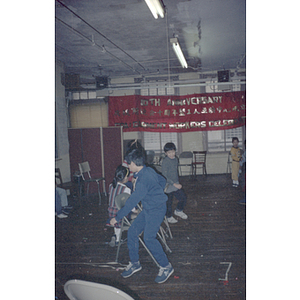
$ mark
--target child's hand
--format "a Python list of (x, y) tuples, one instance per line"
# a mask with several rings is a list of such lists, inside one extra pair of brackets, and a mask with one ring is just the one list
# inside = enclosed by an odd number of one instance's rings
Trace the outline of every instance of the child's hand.
[(182, 187), (182, 185), (178, 183), (174, 183), (174, 185), (173, 183), (174, 187), (177, 187), (175, 188), (181, 189)]
[(117, 222), (115, 218), (114, 218), (113, 217), (110, 221), (110, 223), (113, 227)]

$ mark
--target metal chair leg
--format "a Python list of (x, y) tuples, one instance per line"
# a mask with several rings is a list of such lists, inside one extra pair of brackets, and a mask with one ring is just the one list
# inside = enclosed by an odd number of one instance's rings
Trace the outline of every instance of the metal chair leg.
[(164, 218), (164, 222), (167, 228), (167, 230), (171, 239), (173, 239), (173, 237), (169, 224), (167, 220), (167, 219), (166, 215)]
[(100, 182), (96, 181), (97, 182), (98, 190), (99, 201), (99, 205), (101, 205), (101, 195), (100, 190), (99, 183)]

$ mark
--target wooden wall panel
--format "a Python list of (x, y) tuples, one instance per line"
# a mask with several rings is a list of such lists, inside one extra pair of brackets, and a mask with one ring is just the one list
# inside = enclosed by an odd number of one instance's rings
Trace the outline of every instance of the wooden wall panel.
[[(92, 177), (96, 178), (97, 177), (103, 177), (102, 168), (101, 151), (102, 145), (101, 147), (100, 132), (100, 128), (89, 128), (87, 129), (81, 129), (82, 133), (82, 143), (83, 161), (88, 161), (90, 166), (91, 172), (90, 172)], [(94, 184), (90, 184), (90, 192), (92, 193), (96, 193), (97, 191), (97, 187), (96, 183)]]
[(68, 131), (69, 147), (70, 167), (71, 180), (73, 180), (73, 176), (76, 171), (79, 171), (78, 162), (82, 162), (82, 156), (81, 137), (81, 129), (69, 129)]
[[(88, 161), (90, 165), (92, 177), (105, 177), (106, 181), (106, 191), (108, 191), (108, 187), (113, 179), (116, 167), (123, 162), (122, 153), (122, 127), (109, 127), (107, 128), (93, 128), (69, 129), (70, 158), (71, 174), (72, 175), (79, 170), (78, 163), (81, 162)], [(97, 188), (96, 184), (90, 184), (90, 193), (97, 193)], [(101, 189), (103, 192), (103, 185), (101, 185)]]
[(104, 165), (106, 182), (106, 186), (107, 192), (109, 184), (113, 181), (114, 176), (116, 167), (121, 164), (123, 160), (122, 155), (122, 127), (109, 127), (107, 128), (102, 128), (103, 136), (103, 147)]

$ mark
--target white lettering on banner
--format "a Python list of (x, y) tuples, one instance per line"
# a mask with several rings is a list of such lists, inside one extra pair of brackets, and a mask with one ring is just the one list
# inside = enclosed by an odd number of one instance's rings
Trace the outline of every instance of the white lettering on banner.
[[(196, 97), (181, 99), (168, 99), (167, 101), (167, 105), (170, 106), (177, 106), (196, 105), (202, 104), (217, 103), (222, 103), (222, 96), (214, 96), (212, 97), (208, 96), (205, 96), (201, 97)], [(140, 102), (141, 106), (150, 106), (148, 105), (157, 106), (161, 106), (161, 99), (159, 98), (153, 98), (149, 99), (141, 99)]]

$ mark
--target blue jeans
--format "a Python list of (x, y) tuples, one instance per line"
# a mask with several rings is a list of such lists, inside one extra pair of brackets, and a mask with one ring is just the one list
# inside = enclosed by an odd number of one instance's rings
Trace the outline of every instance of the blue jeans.
[(167, 203), (167, 208), (166, 217), (169, 218), (172, 216), (172, 210), (173, 196), (174, 196), (178, 199), (178, 203), (176, 209), (176, 210), (181, 211), (183, 210), (186, 204), (187, 198), (183, 190), (181, 189), (179, 189), (175, 191), (167, 194), (168, 198)]
[(161, 267), (166, 267), (169, 263), (168, 259), (160, 243), (157, 239), (157, 233), (164, 218), (166, 211), (166, 207), (165, 203), (158, 208), (146, 211), (144, 208), (142, 211), (137, 217), (132, 224), (128, 231), (127, 239), (128, 238), (127, 244), (129, 252), (130, 260), (133, 263), (139, 261), (139, 240), (138, 236), (144, 231), (144, 240), (145, 244), (156, 260)]
[(56, 188), (55, 191), (55, 211), (57, 214), (58, 215), (62, 213), (61, 199), (59, 194)]

